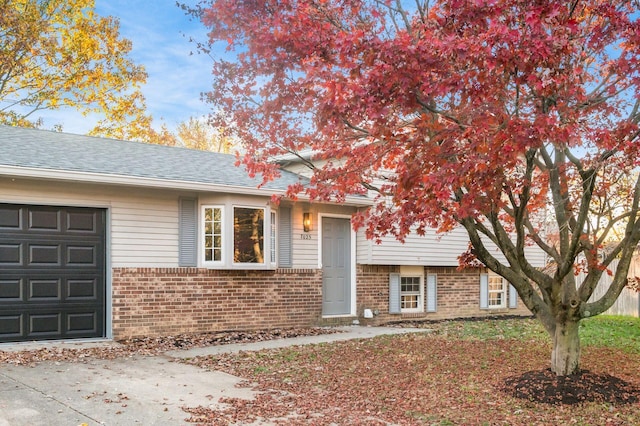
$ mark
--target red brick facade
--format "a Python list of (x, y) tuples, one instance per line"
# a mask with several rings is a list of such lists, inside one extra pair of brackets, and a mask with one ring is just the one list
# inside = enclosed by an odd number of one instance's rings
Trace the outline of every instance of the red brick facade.
[(137, 336), (150, 336), (174, 334), (184, 332), (206, 332), (228, 330), (244, 330), (274, 327), (296, 327), (316, 325), (321, 317), (322, 305), (322, 279), (320, 270), (306, 269), (280, 269), (273, 271), (235, 271), (192, 268), (114, 268), (112, 273), (113, 313), (112, 329), (114, 340)]
[(525, 307), (521, 300), (518, 300), (517, 308), (493, 309), (480, 309), (480, 274), (483, 270), (476, 268), (463, 270), (453, 267), (426, 267), (423, 274), (437, 274), (437, 307), (436, 312), (430, 312), (395, 314), (389, 314), (389, 274), (393, 272), (400, 272), (400, 268), (396, 266), (382, 266), (358, 265), (357, 278), (357, 289), (358, 315), (362, 317), (364, 309), (370, 309), (378, 314), (371, 320), (365, 321), (365, 323), (377, 324), (403, 320), (432, 320), (500, 315), (531, 315), (530, 311)]
[[(322, 320), (322, 271), (315, 269), (279, 269), (274, 271), (218, 270), (195, 268), (114, 268), (112, 275), (112, 329), (115, 340), (131, 337), (166, 335), (187, 332), (207, 332), (229, 330), (246, 330), (279, 327), (302, 327), (332, 324), (330, 320)], [(403, 320), (436, 319), (498, 315), (530, 315), (520, 300), (516, 309), (479, 309), (479, 269), (459, 270), (455, 268), (425, 268), (425, 273), (437, 273), (437, 311), (427, 313), (389, 314), (389, 272), (399, 272), (399, 267), (357, 265), (357, 311), (360, 322), (374, 324)], [(364, 309), (370, 309), (377, 314), (371, 321), (362, 318)]]

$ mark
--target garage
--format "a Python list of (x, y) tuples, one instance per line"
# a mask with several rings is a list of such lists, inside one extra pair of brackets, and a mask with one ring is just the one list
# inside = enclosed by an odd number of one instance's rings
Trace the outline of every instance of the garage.
[(105, 337), (105, 221), (106, 213), (105, 209), (70, 207), (0, 204), (0, 342)]

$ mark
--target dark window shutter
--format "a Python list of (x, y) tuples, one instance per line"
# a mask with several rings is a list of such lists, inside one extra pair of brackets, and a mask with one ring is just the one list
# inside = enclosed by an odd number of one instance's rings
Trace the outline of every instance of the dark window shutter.
[(483, 309), (487, 309), (489, 308), (488, 301), (488, 292), (489, 294), (488, 285), (488, 274), (480, 274), (480, 308)]
[(509, 285), (509, 308), (517, 308), (517, 304), (518, 296), (517, 292), (514, 286), (513, 285)]
[(188, 198), (179, 198), (179, 266), (184, 267), (192, 267), (197, 266), (197, 200)]
[(400, 274), (396, 273), (389, 273), (389, 314), (401, 314), (401, 295)]
[(426, 312), (437, 312), (437, 274), (427, 274), (427, 280), (426, 297), (427, 301)]
[(290, 268), (293, 266), (292, 257), (292, 215), (290, 207), (280, 207), (278, 210), (279, 225), (278, 223), (278, 266), (284, 268)]

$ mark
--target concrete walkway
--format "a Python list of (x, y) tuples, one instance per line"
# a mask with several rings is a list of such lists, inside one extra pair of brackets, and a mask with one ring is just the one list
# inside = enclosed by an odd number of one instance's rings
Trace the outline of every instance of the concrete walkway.
[[(308, 344), (326, 343), (361, 338), (370, 338), (381, 335), (425, 332), (425, 329), (351, 326), (339, 328), (340, 333), (282, 339), (250, 343), (233, 344), (172, 351), (159, 356), (123, 358), (114, 360), (102, 360), (92, 359), (75, 363), (45, 362), (32, 366), (0, 365), (0, 426), (101, 425), (169, 425), (188, 424), (183, 420), (189, 417), (180, 407), (216, 406), (221, 397), (236, 397), (250, 399), (255, 395), (252, 390), (236, 386), (243, 379), (220, 372), (208, 372), (197, 367), (174, 362), (177, 358), (190, 358), (195, 356), (258, 350)], [(0, 345), (0, 350), (22, 350), (43, 346), (43, 343)], [(113, 345), (113, 342), (60, 343), (52, 342), (45, 345), (69, 347), (87, 345)]]

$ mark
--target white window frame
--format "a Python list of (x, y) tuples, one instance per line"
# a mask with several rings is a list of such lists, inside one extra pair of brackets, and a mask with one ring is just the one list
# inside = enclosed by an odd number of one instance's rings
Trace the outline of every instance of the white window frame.
[[(264, 206), (248, 205), (231, 205), (231, 220), (230, 224), (231, 228), (230, 251), (233, 267), (252, 268), (258, 268), (266, 266), (270, 263), (268, 260), (268, 256), (270, 257), (270, 217), (268, 209)], [(250, 263), (236, 262), (233, 255), (235, 248), (235, 234), (233, 231), (233, 227), (235, 220), (235, 209), (244, 209), (263, 210), (263, 228), (262, 241), (263, 261), (262, 263), (252, 262)], [(269, 254), (264, 249), (268, 247), (269, 249)]]
[[(507, 307), (507, 283), (505, 279), (501, 276), (494, 273), (488, 273), (487, 292), (487, 305), (489, 309), (503, 309)], [(495, 303), (495, 299), (492, 300), (492, 295), (496, 294), (501, 294), (500, 301), (501, 299), (501, 303), (497, 304)], [(501, 286), (501, 290), (492, 290), (492, 283), (494, 284), (500, 282)]]
[(270, 235), (269, 258), (269, 262), (273, 267), (277, 267), (278, 263), (278, 230), (277, 210), (270, 210)]
[[(420, 266), (400, 266), (400, 299), (401, 313), (415, 313), (424, 312), (424, 288), (425, 280), (424, 267)], [(402, 278), (419, 278), (419, 292), (402, 292)], [(402, 308), (403, 300), (403, 296), (415, 296), (418, 295), (418, 303), (416, 308)]]
[[(277, 210), (272, 210), (269, 204), (254, 203), (249, 200), (236, 204), (230, 199), (220, 198), (199, 204), (198, 228), (197, 233), (198, 237), (197, 246), (199, 267), (211, 269), (240, 270), (268, 270), (277, 268), (277, 264), (271, 261), (272, 237), (272, 213), (276, 213), (277, 218)], [(236, 208), (259, 209), (263, 211), (263, 252), (264, 261), (260, 263), (248, 263), (234, 262), (234, 217)], [(206, 248), (205, 221), (207, 209), (219, 209), (221, 213), (221, 233), (222, 243), (221, 260), (217, 261), (211, 260), (206, 260)], [(278, 258), (277, 233), (278, 227), (276, 219), (275, 225), (276, 235), (276, 261)]]
[[(226, 231), (226, 214), (224, 205), (214, 204), (209, 205), (202, 205), (201, 210), (200, 232), (201, 236), (201, 243), (200, 241), (201, 248), (202, 264), (206, 267), (217, 267), (225, 265), (226, 255), (226, 238), (227, 240)], [(206, 209), (219, 209), (221, 216), (221, 260), (217, 261), (213, 260), (206, 260)]]

